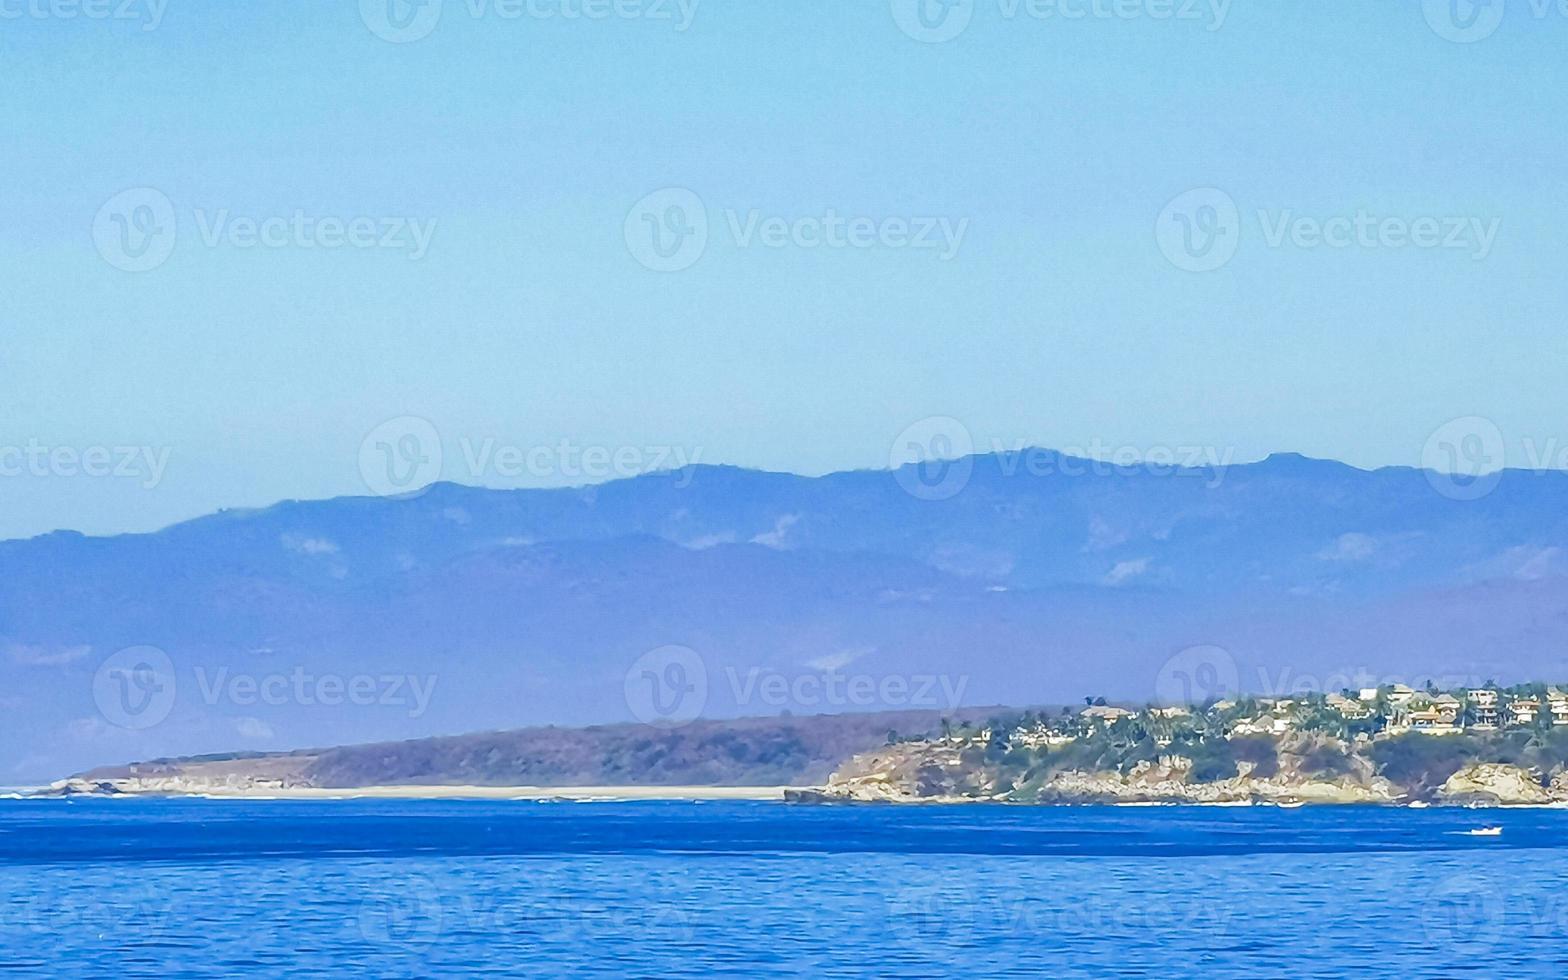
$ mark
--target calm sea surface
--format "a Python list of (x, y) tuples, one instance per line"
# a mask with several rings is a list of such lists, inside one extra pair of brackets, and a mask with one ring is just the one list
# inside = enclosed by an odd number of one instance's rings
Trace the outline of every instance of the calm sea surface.
[[(1478, 976), (1568, 976), (1568, 811), (1214, 808), (806, 807), (754, 803), (234, 802), (228, 801), (0, 800), (0, 974), (51, 976), (453, 976), (457, 975), (723, 977), (760, 976)], [(1466, 833), (1491, 823), (1504, 828), (1496, 838)]]

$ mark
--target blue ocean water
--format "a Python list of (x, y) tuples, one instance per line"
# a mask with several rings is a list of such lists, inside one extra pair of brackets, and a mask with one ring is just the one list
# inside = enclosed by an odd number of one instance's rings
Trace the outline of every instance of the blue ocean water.
[[(1568, 812), (1540, 809), (1498, 811), (1318, 808), (809, 807), (759, 803), (615, 803), (118, 800), (0, 800), (0, 973), (29, 976), (385, 976), (932, 977), (1117, 976), (1323, 977), (1568, 976)], [(1503, 827), (1499, 836), (1470, 835), (1485, 824)]]

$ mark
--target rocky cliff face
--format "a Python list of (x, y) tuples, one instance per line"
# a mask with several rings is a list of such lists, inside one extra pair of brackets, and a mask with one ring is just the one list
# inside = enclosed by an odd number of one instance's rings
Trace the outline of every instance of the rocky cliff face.
[(1537, 774), (1517, 766), (1493, 763), (1481, 763), (1467, 766), (1449, 778), (1439, 791), (1439, 798), (1445, 803), (1478, 805), (1543, 804), (1568, 799), (1568, 782), (1562, 773), (1554, 780), (1550, 789), (1544, 788)]
[(1331, 779), (1306, 777), (1282, 772), (1266, 778), (1253, 775), (1246, 763), (1237, 777), (1209, 782), (1193, 781), (1190, 765), (1179, 759), (1162, 764), (1142, 762), (1126, 773), (1067, 770), (1017, 786), (993, 768), (950, 748), (900, 746), (858, 757), (834, 775), (826, 786), (789, 795), (792, 800), (827, 802), (970, 802), (980, 800), (1049, 803), (1125, 803), (1148, 802), (1199, 803), (1257, 802), (1394, 803), (1403, 795), (1385, 779), (1349, 775)]
[(77, 778), (59, 781), (49, 786), (48, 795), (76, 796), (87, 795), (109, 796), (132, 795), (167, 796), (224, 795), (245, 796), (260, 795), (270, 791), (313, 788), (307, 783), (276, 779), (243, 777), (232, 775), (219, 778), (207, 778), (176, 775), (159, 777), (135, 777), (100, 780)]
[(1004, 799), (1012, 787), (1000, 781), (997, 774), (984, 764), (984, 750), (925, 743), (910, 743), (888, 747), (853, 757), (831, 776), (827, 785), (820, 788), (787, 792), (786, 798), (795, 800), (877, 802), (952, 802)]
[[(1350, 775), (1332, 778), (1304, 776), (1296, 772), (1282, 772), (1266, 777), (1255, 776), (1248, 764), (1242, 763), (1243, 772), (1232, 778), (1203, 782), (1191, 779), (1191, 766), (1182, 764), (1184, 759), (1165, 764), (1139, 763), (1127, 773), (1066, 771), (1054, 774), (1034, 788), (1033, 797), (1038, 802), (1079, 803), (1167, 802), (1172, 803), (1395, 803), (1403, 795), (1384, 778)], [(1019, 795), (1026, 796), (1031, 792), (1026, 786)]]
[(49, 787), (51, 794), (70, 795), (255, 795), (277, 790), (307, 788), (314, 785), (304, 773), (312, 758), (308, 756), (287, 756), (223, 762), (170, 763), (137, 765), (90, 773), (56, 782)]
[[(1302, 740), (1281, 745), (1278, 766), (1264, 776), (1253, 763), (1241, 762), (1234, 777), (1206, 781), (1193, 778), (1191, 761), (1178, 756), (1140, 762), (1125, 772), (1067, 769), (1043, 773), (1008, 773), (979, 747), (965, 748), (919, 743), (892, 746), (853, 758), (822, 787), (790, 794), (792, 800), (818, 802), (959, 802), (983, 800), (1065, 804), (1112, 803), (1265, 803), (1398, 804), (1410, 799), (1405, 789), (1376, 774), (1372, 763), (1361, 755), (1347, 754), (1345, 772), (1331, 773), (1305, 771), (1302, 760), (1323, 741)], [(1471, 765), (1454, 774), (1439, 791), (1436, 802), (1451, 804), (1514, 805), (1568, 802), (1568, 773), (1560, 775), (1545, 789), (1536, 774), (1517, 766), (1489, 763)]]

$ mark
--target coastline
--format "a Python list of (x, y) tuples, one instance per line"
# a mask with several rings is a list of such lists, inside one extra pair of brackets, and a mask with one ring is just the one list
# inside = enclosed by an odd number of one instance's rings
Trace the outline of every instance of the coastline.
[(786, 786), (586, 786), (564, 787), (439, 785), (395, 785), (340, 788), (302, 787), (225, 787), (216, 785), (183, 791), (122, 789), (113, 793), (60, 794), (57, 788), (41, 788), (33, 798), (182, 798), (256, 800), (342, 800), (365, 799), (407, 800), (512, 800), (527, 801), (554, 800), (574, 802), (648, 801), (694, 802), (707, 801), (784, 801)]
[(1267, 796), (1209, 799), (1173, 796), (1120, 798), (1100, 796), (1030, 800), (953, 795), (929, 796), (874, 795), (862, 796), (833, 791), (838, 787), (677, 785), (673, 786), (570, 786), (384, 785), (357, 787), (229, 786), (70, 788), (59, 785), (16, 788), (0, 794), (0, 799), (186, 799), (252, 801), (342, 801), (365, 800), (410, 801), (623, 802), (772, 802), (811, 806), (932, 807), (973, 806), (1041, 808), (1175, 808), (1254, 807), (1273, 809), (1318, 808), (1328, 806), (1404, 809), (1568, 809), (1568, 800), (1469, 799), (1433, 800)]

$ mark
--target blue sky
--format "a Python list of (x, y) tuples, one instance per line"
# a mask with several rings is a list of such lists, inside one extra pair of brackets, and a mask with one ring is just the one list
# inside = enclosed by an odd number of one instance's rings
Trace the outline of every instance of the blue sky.
[[(366, 491), (365, 442), (390, 420), (423, 419), (439, 438), (442, 477), (503, 486), (582, 482), (581, 452), (621, 453), (615, 472), (690, 458), (811, 473), (886, 465), (900, 434), (934, 416), (956, 420), (975, 449), (1022, 444), (1148, 451), (1197, 447), (1241, 461), (1288, 449), (1369, 466), (1430, 461), (1433, 434), (1458, 417), (1502, 437), (1510, 465), (1559, 461), (1568, 433), (1564, 289), (1568, 18), (1524, 0), (1509, 0), (1499, 23), (1464, 29), (1439, 2), (1311, 4), (972, 0), (963, 29), (935, 44), (909, 36), (904, 0), (689, 4), (627, 1), (602, 20), (582, 16), (582, 0), (448, 0), (426, 37), (397, 44), (378, 36), (377, 2), (132, 2), (128, 19), (60, 15), (43, 0), (8, 0), (0, 6), (0, 111), (7, 234), (0, 236), (0, 536), (149, 529), (217, 508)], [(709, 229), (699, 255), (678, 272), (648, 268), (638, 203), (672, 187), (695, 196)], [(1218, 215), (1235, 254), (1199, 272), (1167, 254), (1172, 228)], [(173, 216), (166, 256), (142, 272), (113, 252), (122, 221), (162, 231)], [(822, 245), (829, 213), (874, 229), (866, 243)], [(343, 246), (341, 226), (368, 218), (376, 246)], [(1323, 245), (1316, 229), (1357, 222), (1371, 235)], [(1409, 242), (1423, 219), (1453, 248)], [(275, 244), (255, 245), (245, 223), (270, 220)], [(1197, 200), (1186, 220), (1166, 206)], [(527, 464), (495, 464), (506, 447)]]

